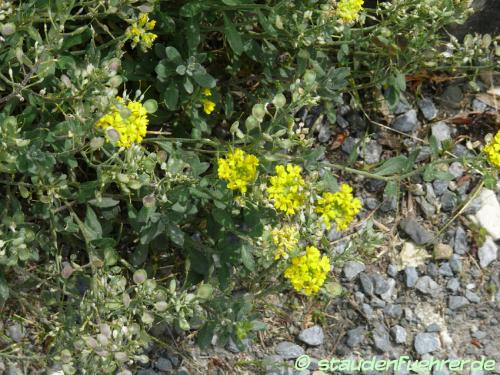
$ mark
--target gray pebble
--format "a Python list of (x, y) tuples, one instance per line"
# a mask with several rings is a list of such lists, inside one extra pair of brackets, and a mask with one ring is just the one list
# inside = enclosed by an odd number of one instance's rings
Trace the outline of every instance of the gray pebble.
[(485, 241), (478, 251), (479, 262), (481, 267), (483, 268), (487, 267), (490, 263), (497, 259), (497, 256), (498, 248), (494, 241), (493, 241), (491, 237), (487, 237)]
[(326, 124), (322, 124), (319, 129), (318, 135), (318, 139), (320, 143), (325, 143), (329, 141), (332, 135), (332, 132), (330, 126)]
[(480, 340), (485, 338), (487, 335), (487, 333), (483, 331), (479, 330), (477, 331), (473, 333), (472, 332), (472, 337), (476, 338)]
[(343, 270), (344, 270), (344, 274), (346, 278), (350, 281), (354, 279), (359, 273), (363, 272), (366, 268), (364, 264), (360, 262), (352, 261), (348, 261), (350, 262), (346, 262), (346, 263)]
[(403, 311), (401, 305), (397, 304), (387, 304), (384, 309), (384, 313), (394, 318), (400, 318), (402, 315)]
[(479, 303), (481, 299), (480, 296), (476, 293), (469, 290), (468, 290), (465, 292), (465, 296), (470, 302), (475, 303)]
[(406, 281), (406, 285), (408, 288), (412, 288), (415, 287), (416, 284), (419, 276), (418, 277), (418, 273), (415, 267), (407, 267), (405, 270)]
[(442, 100), (444, 104), (445, 104), (451, 108), (458, 109), (460, 108), (460, 103), (463, 99), (463, 93), (461, 89), (458, 85), (453, 85), (446, 88), (441, 97)]
[(391, 264), (388, 266), (387, 273), (392, 277), (396, 277), (399, 271), (398, 272), (398, 267), (395, 265)]
[(430, 121), (437, 117), (438, 111), (435, 105), (431, 99), (425, 97), (417, 103), (425, 119), (429, 121)]
[(464, 255), (467, 252), (468, 248), (466, 232), (464, 230), (461, 226), (457, 226), (457, 228), (455, 232), (454, 243), (454, 252), (460, 255)]
[(440, 325), (436, 323), (432, 323), (426, 328), (426, 332), (431, 332), (429, 333), (435, 332), (439, 332), (441, 331), (441, 327)]
[(349, 347), (353, 348), (357, 346), (363, 341), (365, 337), (366, 331), (364, 326), (360, 326), (355, 328), (348, 331), (347, 334), (347, 342), (346, 342)]
[(469, 302), (465, 297), (461, 296), (450, 296), (449, 299), (449, 304), (448, 304), (450, 309), (455, 310), (460, 308), (464, 306), (469, 304)]
[(462, 265), (460, 257), (458, 255), (454, 254), (450, 259), (449, 262), (451, 269), (456, 273), (460, 273), (462, 270)]
[(360, 276), (360, 280), (362, 288), (365, 294), (369, 295), (373, 295), (374, 289), (374, 285), (372, 280), (369, 276), (364, 273), (363, 272)]
[(453, 192), (447, 191), (441, 196), (441, 208), (443, 212), (451, 212), (456, 206), (458, 202), (458, 198), (457, 197)]
[(367, 319), (373, 319), (375, 318), (375, 314), (374, 311), (370, 305), (366, 303), (362, 304), (362, 310), (365, 315), (366, 315)]
[(405, 343), (407, 338), (407, 334), (405, 329), (401, 326), (399, 325), (395, 325), (391, 330), (393, 337), (396, 343), (401, 344)]
[(418, 245), (424, 244), (432, 240), (433, 236), (431, 233), (420, 224), (418, 222), (415, 218), (406, 218), (400, 221), (400, 225), (401, 229)]
[(24, 337), (24, 333), (22, 328), (20, 324), (19, 323), (15, 323), (7, 327), (6, 334), (14, 341), (18, 343), (21, 342)]
[(441, 121), (438, 122), (432, 126), (431, 130), (431, 134), (437, 139), (439, 145), (441, 145), (441, 142), (451, 139), (451, 132), (449, 127), (445, 122)]
[(320, 326), (316, 325), (316, 326), (311, 327), (304, 330), (298, 335), (298, 339), (303, 342), (310, 346), (318, 346), (322, 344), (324, 340), (324, 334), (323, 330)]
[(380, 160), (381, 155), (383, 150), (382, 145), (381, 145), (377, 142), (373, 140), (370, 140), (365, 146), (362, 151), (363, 155), (362, 154), (363, 159), (366, 163), (371, 164), (378, 163)]
[(448, 189), (449, 181), (439, 180), (435, 180), (432, 184), (433, 189), (436, 196), (440, 196), (445, 193)]
[(411, 109), (413, 110), (410, 110), (404, 114), (397, 117), (394, 121), (392, 125), (393, 128), (401, 132), (407, 133), (411, 133), (416, 128), (417, 124), (417, 114), (416, 110)]
[(441, 287), (430, 277), (426, 275), (420, 278), (419, 278), (415, 286), (417, 290), (425, 294), (428, 294), (434, 297), (439, 293), (441, 292)]
[(172, 364), (169, 359), (162, 357), (161, 357), (156, 361), (155, 365), (158, 370), (164, 371), (168, 371), (172, 370), (173, 367)]
[(455, 292), (460, 288), (460, 284), (458, 279), (456, 278), (451, 278), (448, 282), (446, 287), (450, 290), (454, 292)]
[(304, 354), (304, 349), (295, 343), (285, 341), (278, 344), (275, 350), (276, 353), (286, 360), (290, 359), (294, 359), (300, 356), (300, 355)]
[(441, 347), (438, 333), (430, 333), (424, 332), (426, 333), (418, 333), (415, 337), (414, 342), (414, 346), (417, 353), (421, 355), (432, 352), (437, 350)]
[(455, 276), (454, 275), (450, 265), (449, 262), (443, 262), (440, 267), (439, 269), (439, 273), (444, 276), (451, 277)]
[(461, 162), (454, 162), (449, 166), (448, 171), (451, 174), (456, 178), (457, 178), (461, 177), (464, 173), (465, 170)]
[(373, 337), (375, 346), (379, 351), (383, 352), (387, 352), (391, 350), (391, 347), (389, 334), (386, 328), (381, 324), (377, 324), (373, 332)]
[(390, 287), (389, 283), (388, 282), (383, 276), (378, 273), (373, 273), (370, 275), (373, 281), (375, 286), (374, 290), (376, 294), (380, 295), (388, 291)]
[(341, 147), (342, 151), (347, 154), (350, 155), (354, 150), (356, 146), (360, 139), (352, 137), (347, 137), (343, 143)]

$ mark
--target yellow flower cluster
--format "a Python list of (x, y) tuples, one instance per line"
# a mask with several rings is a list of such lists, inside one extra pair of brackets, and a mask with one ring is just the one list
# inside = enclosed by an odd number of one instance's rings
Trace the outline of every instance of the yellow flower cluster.
[(330, 270), (330, 263), (327, 256), (322, 256), (317, 248), (313, 246), (306, 247), (306, 254), (303, 256), (299, 256), (292, 258), (290, 266), (285, 271), (284, 276), (289, 280), (296, 291), (301, 292), (308, 296), (317, 293), (325, 281), (327, 275)]
[(500, 167), (500, 131), (498, 131), (492, 140), (484, 147), (484, 151), (488, 158), (490, 162), (494, 165), (498, 167)]
[(115, 143), (120, 147), (128, 148), (134, 143), (140, 143), (146, 134), (147, 128), (149, 121), (147, 117), (147, 112), (143, 105), (139, 102), (131, 101), (125, 105), (123, 98), (117, 97), (120, 109), (113, 105), (110, 112), (102, 117), (97, 121), (96, 126), (105, 130), (109, 139), (110, 131), (114, 131), (118, 133), (118, 138)]
[(318, 204), (315, 211), (320, 214), (328, 229), (330, 229), (332, 220), (336, 222), (337, 230), (345, 230), (349, 225), (361, 208), (361, 203), (358, 198), (354, 198), (352, 194), (352, 188), (346, 184), (341, 184), (340, 191), (335, 193), (325, 192), (319, 200), (318, 198)]
[[(216, 104), (216, 103), (208, 99), (204, 98), (202, 101), (203, 106), (205, 114), (211, 114), (215, 108)], [(203, 95), (207, 97), (212, 96), (210, 89), (206, 88), (203, 91)]]
[(340, 0), (337, 7), (337, 15), (343, 22), (347, 23), (355, 21), (358, 17), (361, 10), (363, 6), (364, 0)]
[(276, 176), (270, 176), (270, 182), (271, 186), (267, 187), (267, 191), (269, 195), (270, 199), (274, 200), (274, 205), (276, 209), (283, 211), (288, 214), (293, 215), (298, 208), (304, 203), (305, 195), (303, 188), (305, 184), (303, 179), (300, 174), (302, 170), (300, 166), (289, 164), (285, 166), (283, 165), (276, 166)]
[(221, 158), (218, 159), (218, 177), (228, 182), (227, 187), (232, 190), (239, 190), (242, 194), (246, 193), (248, 184), (254, 181), (259, 161), (255, 155), (247, 154), (242, 149), (236, 149), (229, 153), (225, 159)]
[(287, 259), (289, 252), (293, 250), (297, 247), (299, 240), (299, 233), (296, 227), (291, 225), (284, 225), (280, 228), (276, 228), (271, 231), (272, 240), (276, 247), (275, 260), (282, 258)]
[(136, 21), (130, 26), (126, 29), (125, 35), (127, 38), (132, 40), (132, 48), (135, 48), (139, 43), (144, 51), (145, 50), (151, 48), (155, 39), (157, 38), (157, 35), (147, 31), (150, 31), (154, 29), (156, 23), (155, 19), (150, 21), (147, 13), (142, 13)]

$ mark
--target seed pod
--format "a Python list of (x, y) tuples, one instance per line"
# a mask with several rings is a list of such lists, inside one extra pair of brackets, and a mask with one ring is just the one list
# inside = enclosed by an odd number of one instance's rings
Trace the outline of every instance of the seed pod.
[(7, 23), (3, 25), (2, 24), (0, 31), (1, 34), (5, 37), (9, 36), (15, 33), (16, 29), (16, 28), (15, 24), (11, 23)]
[(144, 283), (147, 279), (147, 274), (146, 270), (142, 269), (138, 270), (133, 274), (133, 280), (136, 284), (140, 284)]
[(280, 93), (276, 95), (275, 96), (272, 101), (273, 104), (278, 108), (283, 108), (286, 103), (286, 97), (281, 93)]
[(263, 104), (255, 104), (252, 109), (252, 115), (258, 120), (256, 121), (262, 122), (264, 118), (266, 113), (265, 108)]

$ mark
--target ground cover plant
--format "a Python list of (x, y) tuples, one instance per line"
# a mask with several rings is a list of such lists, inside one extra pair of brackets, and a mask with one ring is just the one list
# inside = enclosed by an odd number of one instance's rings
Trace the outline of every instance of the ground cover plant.
[[(232, 341), (243, 349), (243, 341), (266, 329), (256, 308), (269, 294), (287, 291), (303, 299), (338, 298), (339, 284), (329, 276), (332, 267), (360, 255), (356, 250), (382, 240), (369, 221), (351, 230), (363, 206), (347, 176), (362, 176), (384, 182), (386, 196), (396, 196), (408, 180), (419, 175), (426, 181), (449, 178), (448, 164), (458, 161), (480, 173), (486, 186), (495, 186), (500, 164), (500, 133), (489, 135), (473, 156), (453, 157), (432, 136), (427, 140), (433, 152), (430, 164), (416, 164), (419, 149), (373, 164), (358, 166), (355, 152), (343, 163), (332, 162), (325, 147), (315, 145), (312, 128), (299, 119), (305, 109), (321, 108), (325, 115), (318, 120), (333, 123), (345, 100), (357, 108), (375, 111), (394, 110), (407, 86), (407, 76), (421, 72), (450, 71), (474, 77), (483, 69), (493, 69), (500, 54), (498, 43), (489, 36), (469, 36), (462, 42), (445, 37), (444, 26), (464, 20), (468, 13), (466, 0), (419, 0), (383, 2), (367, 9), (362, 0), (282, 1), (227, 0), (217, 1), (145, 1), (125, 0), (93, 1), (0, 1), (0, 275), (0, 360), (20, 362), (29, 372), (57, 365), (65, 373), (127, 373), (148, 360), (143, 348), (156, 339), (149, 334), (151, 327), (165, 322), (178, 331), (195, 331), (200, 347)], [(334, 256), (327, 234), (333, 228), (350, 236), (350, 251)], [(29, 325), (29, 337), (15, 339), (5, 333), (10, 321)]]

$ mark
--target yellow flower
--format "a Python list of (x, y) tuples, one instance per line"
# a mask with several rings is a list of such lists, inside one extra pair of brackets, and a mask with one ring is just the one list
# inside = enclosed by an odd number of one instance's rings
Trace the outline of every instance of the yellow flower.
[(305, 184), (300, 174), (301, 172), (301, 167), (296, 165), (288, 164), (285, 169), (285, 165), (280, 165), (276, 166), (276, 176), (271, 176), (270, 181), (271, 186), (266, 187), (269, 195), (270, 199), (274, 200), (274, 205), (276, 209), (283, 211), (288, 214), (293, 215), (298, 208), (302, 205), (305, 199), (305, 194), (303, 188)]
[(316, 294), (324, 283), (326, 279), (327, 275), (330, 270), (330, 263), (327, 256), (321, 256), (319, 250), (313, 246), (306, 247), (306, 253), (305, 255), (292, 258), (290, 266), (285, 270), (284, 275), (289, 280), (296, 291), (301, 292), (308, 296), (312, 294)]
[(500, 167), (500, 131), (498, 131), (494, 137), (484, 148), (484, 152), (487, 156), (490, 162), (494, 165), (498, 167)]
[(319, 200), (318, 198), (318, 205), (315, 210), (316, 212), (320, 214), (327, 228), (331, 229), (331, 221), (334, 220), (339, 231), (347, 229), (349, 225), (361, 208), (361, 203), (359, 199), (352, 196), (352, 188), (346, 184), (342, 184), (339, 191), (335, 193), (325, 192)]
[(118, 137), (116, 144), (120, 147), (128, 148), (134, 143), (140, 143), (146, 134), (147, 128), (149, 121), (147, 117), (147, 111), (140, 102), (132, 101), (128, 102), (125, 106), (124, 100), (120, 97), (116, 97), (119, 103), (118, 106), (112, 106), (111, 110), (97, 121), (96, 126), (105, 130), (108, 137), (108, 141), (111, 139), (110, 134), (113, 134), (113, 131), (117, 133)]
[(208, 88), (204, 88), (202, 91), (203, 95), (206, 96), (212, 96), (211, 90)]
[(207, 99), (204, 99), (202, 100), (204, 111), (207, 114), (211, 114), (215, 108), (216, 105), (217, 104)]
[(144, 51), (152, 47), (154, 41), (157, 37), (157, 35), (146, 31), (150, 31), (155, 28), (156, 21), (154, 20), (149, 21), (148, 14), (142, 13), (135, 22), (133, 22), (131, 26), (128, 27), (125, 33), (126, 37), (132, 40), (132, 48), (134, 48), (139, 44)]
[(229, 153), (225, 159), (219, 158), (218, 161), (218, 177), (228, 182), (227, 187), (232, 190), (238, 190), (243, 194), (247, 192), (247, 185), (254, 181), (259, 161), (255, 155), (247, 154), (242, 149), (236, 149)]
[(281, 258), (288, 259), (288, 253), (296, 248), (298, 244), (299, 240), (299, 233), (296, 227), (291, 225), (285, 225), (280, 228), (276, 228), (272, 230), (271, 234), (272, 236), (272, 240), (276, 247), (275, 260), (277, 260)]
[(337, 15), (343, 22), (347, 23), (355, 21), (358, 17), (361, 10), (363, 6), (364, 0), (340, 0), (337, 7), (337, 12), (336, 10)]

